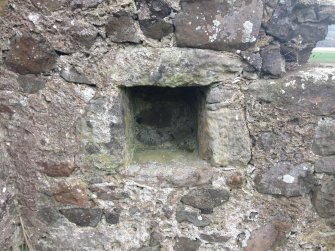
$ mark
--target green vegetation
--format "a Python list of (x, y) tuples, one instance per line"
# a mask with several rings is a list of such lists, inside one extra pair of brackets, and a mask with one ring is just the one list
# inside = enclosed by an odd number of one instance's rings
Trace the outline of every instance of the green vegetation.
[(310, 62), (327, 63), (335, 63), (335, 51), (316, 51), (314, 52), (313, 52), (309, 60)]
[(22, 244), (19, 246), (19, 250), (22, 251), (29, 251), (28, 244), (27, 246), (24, 242), (24, 244)]

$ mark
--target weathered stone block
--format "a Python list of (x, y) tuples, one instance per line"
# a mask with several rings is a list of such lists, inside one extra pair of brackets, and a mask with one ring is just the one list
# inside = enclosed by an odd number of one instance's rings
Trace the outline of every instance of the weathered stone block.
[(294, 166), (287, 162), (278, 163), (266, 172), (257, 176), (255, 180), (256, 189), (262, 193), (276, 195), (282, 195), (288, 197), (299, 196), (310, 191), (313, 182), (311, 178), (311, 164), (307, 163)]
[[(221, 53), (207, 50), (193, 49), (169, 48), (129, 48), (126, 50), (122, 49), (117, 52), (115, 56), (108, 55), (105, 61), (113, 64), (108, 68), (110, 82), (120, 86), (128, 86), (151, 85), (171, 87), (194, 85), (208, 85), (211, 83), (223, 81), (231, 81), (235, 78), (235, 74), (242, 71), (242, 62), (238, 56), (230, 53)], [(114, 60), (110, 61), (110, 57)]]
[(42, 162), (38, 164), (44, 168), (43, 172), (47, 175), (51, 177), (67, 177), (74, 171), (75, 167), (74, 162), (72, 161), (66, 161), (68, 162), (60, 163), (52, 163)]
[(119, 208), (115, 208), (112, 210), (105, 210), (104, 212), (106, 220), (107, 223), (110, 224), (118, 224), (120, 220), (119, 217), (120, 219), (121, 209)]
[(105, 0), (72, 0), (71, 4), (72, 8), (76, 9), (77, 8), (94, 8), (98, 6), (98, 5), (104, 1)]
[(181, 47), (187, 47), (202, 48), (218, 50), (245, 49), (256, 42), (261, 23), (263, 11), (263, 3), (259, 0), (254, 0), (222, 1), (208, 0), (210, 1), (197, 1), (181, 0), (182, 11), (175, 17), (176, 37), (177, 45)]
[(165, 36), (173, 32), (174, 29), (172, 24), (170, 23), (165, 22), (164, 20), (158, 19), (143, 19), (145, 20), (140, 20), (139, 23), (142, 31), (145, 36), (155, 39), (159, 40), (161, 39)]
[(315, 163), (315, 171), (318, 172), (330, 174), (335, 174), (335, 156), (327, 156), (329, 157), (324, 157), (319, 160)]
[(88, 208), (73, 208), (69, 209), (61, 209), (60, 211), (70, 222), (74, 223), (78, 226), (83, 227), (88, 226), (92, 227), (96, 227), (98, 224), (101, 218), (102, 214), (102, 210), (97, 208), (92, 208), (94, 209)]
[(6, 66), (11, 70), (16, 72), (20, 74), (38, 74), (44, 72), (50, 71), (54, 66), (57, 60), (57, 56), (55, 52), (49, 45), (46, 41), (42, 39), (38, 40), (29, 35), (25, 34), (20, 37), (15, 37), (11, 43), (11, 49), (8, 54), (5, 61)]
[(280, 79), (264, 80), (259, 80), (255, 81), (248, 86), (247, 94), (259, 101), (271, 103), (273, 106), (293, 112), (303, 112), (318, 115), (326, 115), (335, 113), (335, 85), (332, 79), (335, 74), (333, 67), (319, 67), (315, 68), (306, 68), (294, 74), (286, 76)]
[(285, 73), (285, 60), (283, 56), (281, 55), (279, 46), (267, 46), (261, 51), (262, 63), (262, 71), (265, 73), (270, 74), (276, 76), (282, 76), (283, 73)]
[(68, 204), (75, 205), (81, 207), (88, 207), (89, 205), (88, 197), (83, 187), (79, 185), (69, 185), (65, 183), (63, 184), (59, 184), (59, 186), (53, 194), (55, 200), (64, 204)]
[(177, 251), (197, 251), (199, 248), (201, 244), (201, 241), (198, 239), (194, 240), (184, 237), (177, 237), (176, 239), (176, 243), (174, 247), (174, 250)]
[(285, 234), (288, 232), (291, 227), (291, 222), (287, 219), (278, 218), (267, 224), (253, 231), (247, 243), (247, 247), (242, 250), (247, 251), (264, 251), (269, 250), (278, 246), (283, 238), (285, 238)]
[(62, 78), (68, 82), (70, 82), (82, 84), (92, 85), (92, 84), (86, 76), (81, 73), (80, 73), (73, 67), (66, 67), (61, 70), (60, 75)]
[(45, 88), (45, 80), (39, 77), (37, 77), (34, 75), (20, 75), (18, 78), (18, 82), (20, 86), (22, 91), (29, 94), (33, 94), (44, 88)]
[(228, 241), (228, 240), (232, 238), (228, 236), (222, 236), (219, 234), (216, 233), (212, 234), (200, 234), (200, 238), (205, 241), (211, 243), (224, 243)]
[(211, 221), (206, 217), (198, 214), (194, 212), (190, 212), (185, 210), (180, 209), (182, 210), (177, 210), (176, 214), (176, 218), (177, 222), (181, 223), (182, 222), (188, 222), (198, 227), (204, 227), (210, 225)]
[(320, 216), (324, 218), (329, 218), (335, 216), (335, 178), (333, 177), (327, 177), (322, 180), (322, 185), (315, 190), (313, 195), (312, 202), (314, 206), (315, 209)]
[(236, 110), (225, 108), (215, 111), (207, 111), (203, 127), (203, 137), (208, 137), (208, 146), (200, 146), (200, 156), (211, 161), (215, 165), (221, 166), (234, 165), (246, 165), (249, 161), (251, 157), (251, 143), (248, 128), (247, 128), (243, 111), (239, 109)]
[(205, 188), (200, 188), (198, 189), (194, 189), (192, 190), (181, 198), (181, 202), (185, 204), (199, 209), (204, 213), (212, 213), (214, 208), (222, 205), (229, 200), (229, 193), (228, 191), (223, 189)]
[(119, 11), (121, 12), (113, 13), (112, 15), (108, 20), (106, 26), (106, 33), (109, 38), (114, 42), (122, 43), (125, 42), (140, 43), (140, 39), (138, 34), (137, 29), (136, 23), (131, 14), (124, 11)]
[(316, 129), (312, 150), (315, 154), (325, 156), (335, 154), (335, 121), (331, 118), (323, 118), (319, 121), (317, 129), (316, 127)]

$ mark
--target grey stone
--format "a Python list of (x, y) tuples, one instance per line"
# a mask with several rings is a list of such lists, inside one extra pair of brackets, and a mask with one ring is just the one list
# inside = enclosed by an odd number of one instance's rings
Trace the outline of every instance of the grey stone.
[(43, 39), (36, 39), (26, 33), (21, 36), (16, 36), (11, 42), (11, 49), (6, 57), (5, 62), (6, 66), (11, 70), (20, 74), (38, 74), (43, 72), (47, 72), (54, 68), (57, 59), (57, 55), (51, 46)]
[(325, 156), (335, 154), (335, 120), (331, 118), (323, 118), (321, 119), (320, 119), (317, 127), (315, 133), (312, 149), (313, 152), (318, 155)]
[[(286, 62), (292, 62), (296, 63), (301, 64), (307, 63), (314, 48), (314, 46), (309, 44), (301, 45), (297, 45), (294, 43), (287, 43), (281, 45), (281, 53), (285, 59)], [(286, 68), (288, 68), (288, 65), (286, 65)]]
[(320, 6), (320, 7), (317, 12), (319, 20), (321, 21), (325, 21), (331, 24), (335, 24), (335, 7), (333, 5), (329, 5), (327, 6)]
[(43, 208), (39, 209), (37, 213), (39, 218), (43, 221), (48, 224), (53, 224), (57, 222), (61, 217), (61, 214), (55, 208), (51, 208), (47, 207), (48, 208)]
[(262, 62), (262, 71), (265, 73), (270, 74), (274, 76), (282, 76), (285, 72), (285, 60), (283, 56), (281, 55), (280, 51), (280, 47), (275, 45), (264, 47), (261, 52)]
[(235, 78), (235, 74), (242, 71), (242, 63), (238, 56), (230, 53), (219, 53), (214, 51), (195, 49), (169, 48), (128, 48), (127, 50), (120, 49), (113, 58), (112, 65), (107, 69), (110, 73), (110, 82), (120, 86), (126, 86), (151, 85), (172, 87), (192, 85), (209, 85), (209, 83), (231, 81)]
[(262, 58), (260, 54), (259, 53), (241, 52), (244, 60), (250, 65), (257, 71), (261, 71), (262, 67)]
[(81, 46), (85, 47), (87, 49), (91, 48), (91, 47), (94, 43), (98, 35), (98, 31), (92, 26), (86, 25), (87, 26), (81, 25), (83, 26), (80, 25), (76, 26), (75, 26), (70, 29), (71, 35), (74, 41)]
[(166, 36), (174, 31), (173, 26), (172, 24), (160, 19), (145, 19), (139, 21), (140, 27), (144, 35), (151, 38), (158, 40), (162, 39), (165, 35)]
[(327, 35), (328, 31), (328, 25), (326, 24), (321, 24), (308, 23), (300, 25), (297, 29), (296, 34), (296, 36), (297, 36), (301, 37), (304, 43), (315, 43), (317, 42), (325, 39)]
[(22, 92), (30, 94), (32, 94), (36, 93), (42, 89), (45, 88), (46, 83), (45, 80), (40, 77), (38, 77), (34, 75), (20, 75), (18, 78), (18, 82), (21, 88)]
[(262, 193), (276, 195), (281, 195), (287, 197), (301, 196), (302, 195), (309, 192), (313, 184), (313, 181), (311, 177), (311, 164), (307, 163), (302, 164), (298, 165), (293, 165), (288, 162), (280, 162), (275, 165), (265, 172), (258, 175), (255, 180), (256, 190)]
[(86, 226), (95, 227), (97, 226), (101, 218), (102, 214), (102, 210), (97, 208), (72, 208), (68, 209), (61, 209), (60, 212), (71, 222), (77, 225), (78, 226), (82, 227)]
[(72, 0), (71, 2), (71, 6), (73, 9), (82, 8), (94, 8), (98, 6), (98, 5), (104, 1), (105, 0)]
[(242, 109), (235, 109), (223, 108), (216, 111), (207, 111), (204, 120), (201, 131), (202, 131), (201, 137), (205, 137), (200, 141), (206, 142), (206, 138), (210, 139), (208, 143), (199, 145), (200, 156), (205, 159), (209, 159), (212, 164), (218, 166), (236, 165), (245, 166), (250, 161), (251, 155), (251, 142), (248, 129), (246, 125), (244, 113)]
[(120, 219), (121, 209), (119, 208), (115, 208), (112, 210), (105, 210), (104, 212), (106, 220), (107, 223), (110, 224), (118, 224), (120, 220), (119, 217)]
[(81, 73), (80, 73), (73, 67), (66, 67), (61, 70), (60, 75), (62, 78), (68, 82), (78, 83), (81, 84), (93, 85), (86, 76)]
[(315, 171), (320, 173), (335, 174), (335, 156), (327, 156), (329, 157), (324, 157), (318, 160), (315, 164)]
[(294, 13), (296, 17), (298, 22), (300, 23), (311, 22), (317, 22), (318, 20), (317, 14), (316, 13), (314, 9), (308, 8), (298, 8), (295, 13)]
[(159, 247), (161, 242), (162, 240), (163, 242), (163, 235), (156, 231), (153, 231), (150, 235), (150, 239), (149, 246), (152, 247)]
[(175, 17), (176, 37), (177, 45), (181, 47), (187, 47), (202, 48), (218, 50), (241, 49), (246, 49), (255, 42), (259, 32), (263, 10), (263, 3), (259, 0), (238, 0), (233, 2), (225, 0), (221, 1), (210, 0), (208, 1), (195, 1), (183, 0), (181, 3), (182, 11)]
[(91, 186), (90, 185), (90, 190), (96, 194), (99, 199), (104, 200), (110, 201), (126, 199), (127, 198), (129, 198), (129, 194), (114, 186), (101, 184), (95, 184)]
[(133, 18), (130, 13), (123, 11), (118, 11), (120, 12), (113, 13), (109, 18), (107, 21), (106, 28), (106, 32), (107, 36), (112, 40), (110, 41), (121, 43), (125, 42), (138, 43), (141, 41), (137, 31), (137, 28), (135, 20)]
[(222, 205), (228, 201), (229, 199), (229, 193), (228, 191), (223, 189), (205, 188), (197, 188), (199, 189), (194, 189), (189, 192), (181, 198), (181, 202), (185, 204), (199, 209), (204, 213), (212, 213), (214, 208)]
[(31, 3), (37, 8), (43, 11), (43, 12), (48, 11), (53, 12), (58, 10), (64, 7), (68, 4), (68, 0), (42, 0), (44, 1), (38, 0), (31, 0)]
[(198, 227), (204, 227), (210, 225), (211, 222), (207, 217), (199, 215), (198, 214), (194, 212), (191, 212), (181, 209), (176, 211), (176, 218), (177, 222), (181, 223), (182, 222), (188, 222)]
[(176, 243), (174, 247), (174, 250), (177, 251), (197, 251), (199, 248), (201, 244), (201, 241), (198, 239), (194, 240), (184, 237), (176, 237)]
[(294, 16), (292, 15), (293, 5), (291, 0), (283, 2), (281, 4), (276, 7), (269, 21), (270, 22), (267, 22), (265, 26), (266, 30), (267, 33), (281, 41), (288, 41), (294, 37), (297, 26), (293, 21)]
[(218, 234), (214, 233), (215, 234), (200, 234), (200, 237), (201, 239), (211, 243), (213, 242), (224, 243), (228, 241), (228, 240), (232, 238), (228, 236), (222, 236)]
[(166, 16), (170, 15), (172, 9), (171, 8), (166, 2), (167, 1), (161, 0), (150, 0), (146, 2), (148, 2), (149, 8), (153, 17), (162, 18), (166, 17)]
[(335, 86), (332, 78), (335, 74), (334, 67), (317, 67), (309, 68), (307, 67), (294, 74), (286, 76), (280, 79), (264, 80), (259, 80), (255, 81), (249, 85), (246, 94), (260, 102), (270, 103), (274, 106), (293, 112), (300, 112), (312, 114), (320, 116), (321, 115), (335, 114)]
[(325, 177), (322, 181), (322, 185), (315, 190), (313, 194), (312, 201), (313, 204), (316, 211), (321, 217), (326, 218), (330, 218), (335, 216), (335, 178), (333, 177)]

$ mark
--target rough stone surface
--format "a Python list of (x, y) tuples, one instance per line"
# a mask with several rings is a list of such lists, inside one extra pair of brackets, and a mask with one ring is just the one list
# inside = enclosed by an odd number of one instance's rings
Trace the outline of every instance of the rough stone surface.
[(129, 13), (122, 11), (121, 12), (113, 13), (111, 17), (109, 18), (107, 23), (106, 26), (106, 33), (109, 38), (114, 42), (120, 42), (118, 43), (126, 42), (139, 43), (140, 39), (138, 34), (136, 25), (135, 21)]
[(261, 52), (262, 62), (262, 68), (263, 72), (276, 76), (282, 76), (285, 72), (285, 60), (283, 56), (281, 55), (279, 46), (269, 46), (264, 48)]
[(47, 175), (51, 177), (67, 177), (74, 171), (75, 167), (75, 166), (72, 160), (68, 161), (67, 162), (54, 164), (55, 163), (47, 163), (45, 162), (39, 163), (44, 169), (43, 168), (43, 172)]
[(190, 1), (186, 0), (181, 2), (182, 10), (176, 17), (174, 24), (176, 28), (176, 35), (177, 45), (183, 47), (188, 47), (212, 49), (217, 50), (244, 49), (255, 43), (258, 35), (261, 23), (261, 14), (263, 11), (263, 6), (262, 1), (258, 0), (245, 1), (241, 0), (232, 2), (228, 1), (217, 1), (213, 0), (205, 1)]
[(311, 165), (307, 163), (302, 164), (295, 166), (287, 162), (283, 162), (275, 165), (266, 172), (258, 176), (255, 181), (257, 190), (263, 193), (277, 195), (282, 195), (288, 197), (295, 196), (299, 196), (307, 192), (309, 192), (311, 184), (310, 176), (311, 170)]
[(224, 108), (217, 111), (207, 111), (207, 117), (204, 123), (207, 130), (208, 136), (210, 139), (210, 143), (201, 150), (206, 157), (206, 153), (211, 152), (210, 161), (215, 165), (221, 166), (234, 165), (246, 165), (249, 161), (251, 157), (249, 133), (245, 123), (243, 111), (238, 109), (239, 110)]
[(210, 235), (206, 234), (202, 234), (200, 235), (201, 239), (206, 241), (209, 242), (218, 242), (222, 243), (226, 242), (231, 238), (227, 236), (222, 236), (218, 234), (215, 233)]
[(220, 189), (204, 188), (200, 188), (198, 189), (194, 189), (192, 190), (181, 198), (181, 202), (185, 204), (199, 209), (204, 213), (212, 213), (214, 208), (222, 205), (226, 202), (227, 202), (229, 198), (229, 194), (227, 190)]
[(47, 72), (51, 70), (54, 66), (57, 60), (57, 56), (53, 49), (49, 46), (47, 42), (42, 40), (37, 40), (29, 35), (25, 34), (20, 37), (15, 37), (11, 43), (11, 49), (8, 54), (6, 58), (5, 62), (8, 68), (20, 74), (37, 74), (43, 72)]
[(176, 212), (176, 220), (179, 222), (188, 222), (198, 227), (204, 227), (210, 225), (211, 221), (206, 217), (198, 214), (194, 212), (191, 212), (184, 210), (181, 209)]
[(315, 154), (321, 155), (323, 156), (335, 154), (335, 121), (331, 118), (323, 118), (319, 121), (317, 129), (316, 130), (313, 144), (312, 149)]
[(105, 0), (72, 0), (70, 6), (71, 4), (72, 8), (76, 9), (77, 8), (92, 8), (96, 7)]
[(198, 240), (194, 240), (183, 237), (180, 237), (176, 238), (176, 243), (174, 247), (174, 250), (177, 251), (194, 251), (198, 250), (201, 244), (201, 241), (197, 239)]
[(64, 204), (68, 204), (75, 205), (81, 207), (85, 207), (89, 206), (89, 203), (87, 195), (83, 187), (79, 185), (60, 184), (58, 189), (55, 191), (53, 195), (56, 201), (60, 202)]
[(114, 208), (113, 210), (104, 211), (105, 219), (106, 217), (106, 222), (109, 224), (118, 224), (120, 220), (119, 220), (121, 212), (121, 209), (118, 208)]
[(335, 156), (327, 156), (329, 157), (324, 157), (318, 160), (315, 164), (315, 171), (317, 172), (331, 174), (335, 174)]
[(67, 67), (63, 69), (62, 69), (60, 73), (60, 76), (65, 80), (68, 82), (70, 82), (82, 84), (92, 85), (92, 84), (85, 75), (82, 74), (78, 72), (75, 68), (71, 67)]
[(142, 31), (145, 36), (155, 39), (159, 40), (166, 36), (174, 31), (173, 25), (160, 19), (145, 19), (139, 21), (140, 26)]
[(101, 218), (102, 214), (102, 210), (100, 209), (92, 209), (73, 208), (69, 209), (63, 209), (59, 211), (71, 222), (81, 227), (89, 226), (92, 227), (96, 227), (98, 224)]
[(316, 211), (321, 217), (328, 218), (335, 216), (335, 181), (334, 177), (327, 177), (322, 180), (322, 185), (315, 190), (312, 201)]
[(291, 227), (291, 225), (289, 221), (281, 219), (277, 219), (253, 231), (247, 243), (247, 247), (243, 249), (245, 250), (243, 251), (266, 251), (275, 248), (280, 242), (280, 240), (284, 238), (286, 233), (288, 232)]
[[(334, 182), (329, 163), (332, 156), (332, 127), (335, 111), (334, 66), (325, 64), (303, 66), (318, 41), (324, 37), (328, 25), (334, 22), (334, 1), (316, 0), (209, 1), (149, 0), (74, 0), (46, 1), (0, 0), (0, 250), (20, 250), (24, 241), (23, 226), (34, 250), (174, 250), (241, 250), (245, 248), (283, 250), (335, 250), (333, 191)], [(196, 90), (187, 93), (194, 99), (188, 115), (171, 121), (159, 101), (161, 96), (153, 91), (151, 95), (157, 102), (145, 102), (147, 110), (157, 110), (157, 116), (145, 116), (145, 122), (150, 125), (192, 125), (192, 138), (164, 132), (161, 137), (178, 137), (178, 144), (162, 144), (160, 149), (148, 146), (141, 152), (135, 151), (139, 128), (131, 106), (136, 104), (129, 93), (140, 86)], [(62, 69), (72, 67), (93, 85), (68, 82), (59, 75)], [(264, 194), (257, 191), (257, 177), (261, 177), (261, 187), (266, 193), (303, 194), (292, 197)], [(218, 201), (225, 193), (211, 195), (208, 190), (230, 190), (229, 199), (222, 204)], [(286, 75), (273, 75), (262, 68), (282, 71), (284, 59)], [(182, 37), (197, 48), (179, 48)], [(185, 33), (170, 28), (182, 20)], [(300, 168), (300, 163), (314, 163), (309, 172)], [(107, 28), (111, 18), (118, 25)], [(291, 163), (288, 167), (276, 166), (277, 163)], [(286, 218), (290, 219), (292, 228), (286, 227)], [(178, 107), (185, 103), (175, 98)], [(187, 196), (191, 205), (182, 203)], [(278, 220), (279, 224), (270, 219), (279, 215)], [(155, 20), (144, 27), (146, 20)], [(143, 106), (141, 115), (148, 115)], [(217, 42), (207, 42), (211, 36)], [(306, 194), (312, 188), (313, 196)], [(205, 121), (213, 122), (209, 128)], [(221, 37), (231, 37), (226, 42)], [(214, 160), (221, 161), (213, 166)]]
[[(113, 63), (109, 69), (110, 77), (110, 81), (117, 85), (125, 86), (150, 85), (174, 87), (179, 86), (200, 85), (208, 85), (215, 82), (224, 81), (228, 81), (234, 79), (235, 75), (242, 70), (242, 63), (239, 58), (232, 54), (228, 53), (217, 53), (207, 50), (172, 48), (156, 49), (144, 48), (135, 48), (128, 50), (120, 49), (113, 58)], [(128, 71), (132, 68), (132, 72)]]
[(33, 75), (21, 75), (18, 77), (18, 81), (22, 91), (23, 92), (30, 94), (37, 93), (42, 89), (45, 88), (45, 80), (42, 79)]

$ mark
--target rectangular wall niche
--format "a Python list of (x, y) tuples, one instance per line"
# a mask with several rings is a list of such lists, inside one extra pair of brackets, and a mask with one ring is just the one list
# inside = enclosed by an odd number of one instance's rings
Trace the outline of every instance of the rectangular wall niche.
[(205, 95), (206, 87), (180, 87), (176, 88), (164, 87), (142, 86), (123, 88), (125, 104), (125, 117), (128, 142), (128, 155), (130, 160), (134, 162), (146, 162), (150, 161), (163, 162), (169, 161), (175, 159), (199, 158), (198, 149), (198, 125), (205, 101), (204, 99)]

